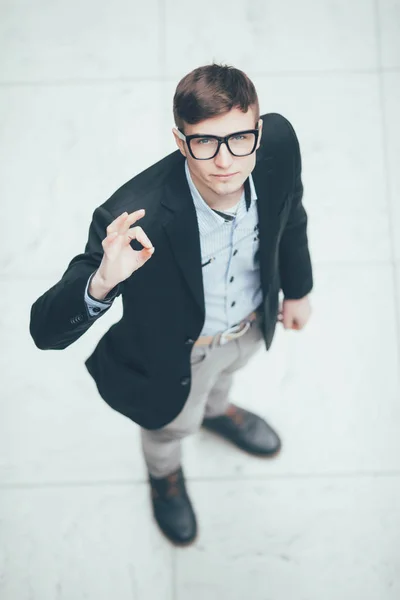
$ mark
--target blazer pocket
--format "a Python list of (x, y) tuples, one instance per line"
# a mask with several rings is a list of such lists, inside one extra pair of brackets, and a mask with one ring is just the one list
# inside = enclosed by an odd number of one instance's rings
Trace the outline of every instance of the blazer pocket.
[(205, 359), (207, 355), (207, 347), (195, 346), (192, 351), (192, 353), (190, 358), (190, 362), (191, 366), (195, 366), (203, 362)]

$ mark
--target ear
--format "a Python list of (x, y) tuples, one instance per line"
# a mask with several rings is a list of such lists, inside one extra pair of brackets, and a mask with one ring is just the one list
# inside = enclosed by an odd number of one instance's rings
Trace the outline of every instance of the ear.
[(262, 135), (262, 131), (263, 123), (262, 119), (260, 118), (258, 122), (258, 127), (259, 133), (256, 149), (257, 151), (259, 147), (260, 147)]
[(181, 153), (186, 157), (186, 153), (185, 144), (183, 140), (178, 136), (178, 132), (176, 128), (173, 128), (172, 130), (175, 140), (176, 143)]

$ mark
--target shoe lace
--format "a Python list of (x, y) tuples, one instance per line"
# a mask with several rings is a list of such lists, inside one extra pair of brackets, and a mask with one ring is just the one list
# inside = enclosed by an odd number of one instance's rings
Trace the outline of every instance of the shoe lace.
[(179, 482), (179, 478), (177, 473), (175, 473), (168, 476), (167, 479), (169, 485), (166, 494), (166, 496), (171, 497), (180, 495)]
[(234, 423), (238, 425), (242, 425), (244, 421), (244, 412), (240, 410), (240, 408), (233, 406), (235, 405), (230, 405), (226, 412), (226, 415), (233, 420)]
[(173, 473), (165, 478), (162, 487), (159, 487), (159, 485), (152, 485), (151, 490), (152, 498), (157, 499), (161, 497), (172, 497), (181, 495), (180, 485), (179, 487), (180, 479), (178, 473)]

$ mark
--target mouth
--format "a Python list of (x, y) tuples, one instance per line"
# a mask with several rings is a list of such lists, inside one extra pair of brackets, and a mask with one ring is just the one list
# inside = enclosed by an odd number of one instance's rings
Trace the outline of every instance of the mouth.
[(232, 177), (238, 173), (229, 173), (227, 174), (220, 174), (212, 175), (215, 177), (221, 179), (227, 179)]

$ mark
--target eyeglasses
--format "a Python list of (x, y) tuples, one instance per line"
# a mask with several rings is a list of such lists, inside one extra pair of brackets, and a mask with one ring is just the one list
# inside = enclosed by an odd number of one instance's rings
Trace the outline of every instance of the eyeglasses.
[(229, 151), (233, 156), (240, 157), (246, 156), (251, 154), (255, 151), (259, 135), (259, 129), (252, 129), (236, 132), (224, 137), (213, 135), (206, 135), (196, 134), (187, 136), (178, 129), (178, 136), (187, 143), (191, 156), (197, 160), (208, 160), (213, 158), (218, 154), (221, 144), (225, 143)]

